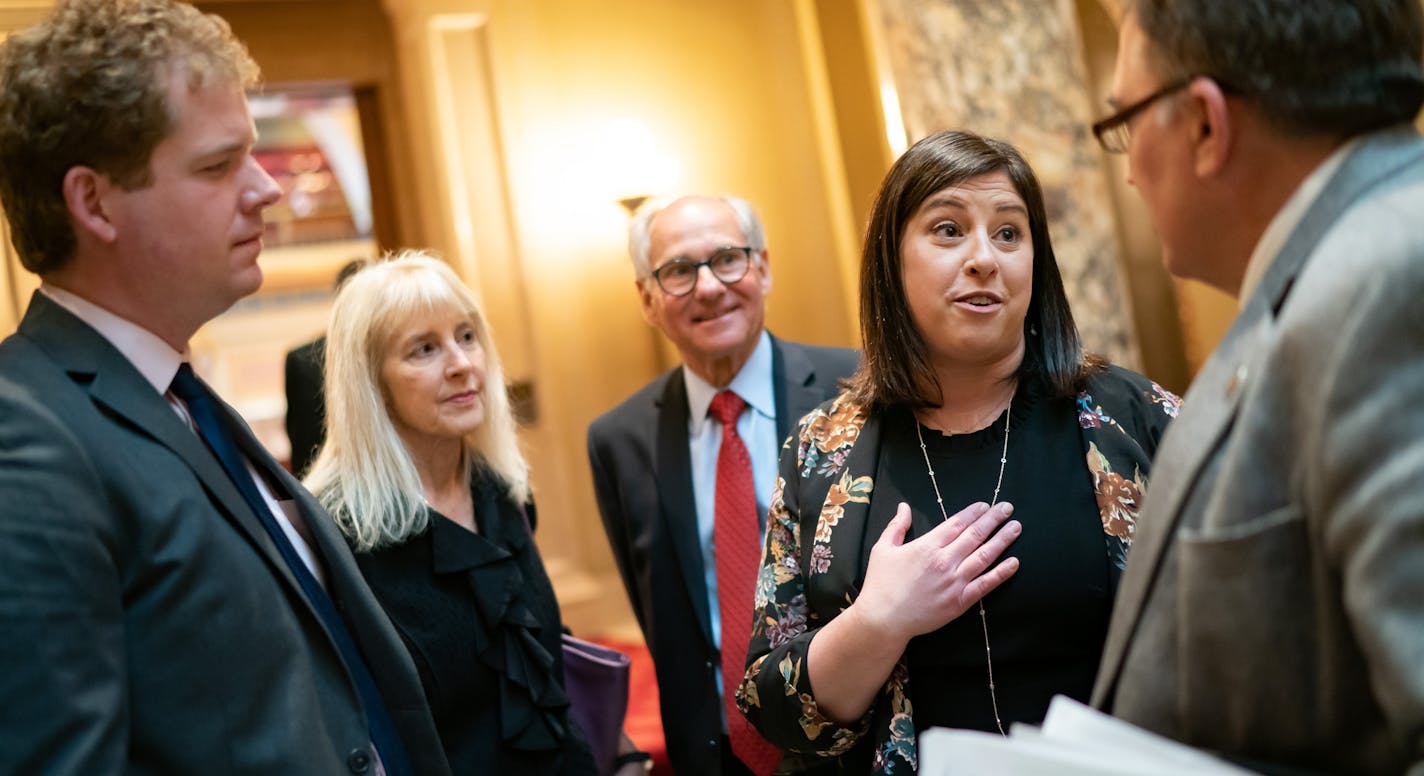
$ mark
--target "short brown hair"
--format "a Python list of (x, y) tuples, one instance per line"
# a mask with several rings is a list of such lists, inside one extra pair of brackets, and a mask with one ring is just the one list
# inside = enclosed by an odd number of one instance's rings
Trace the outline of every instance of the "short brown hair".
[(1071, 396), (1079, 390), (1087, 373), (1103, 364), (1099, 358), (1084, 356), (1052, 247), (1041, 186), (1023, 156), (1010, 144), (964, 131), (943, 131), (918, 141), (895, 162), (877, 194), (864, 241), (860, 280), (861, 323), (863, 356), (861, 368), (850, 382), (855, 400), (871, 408), (940, 406), (943, 397), (924, 339), (912, 319), (903, 281), (901, 244), (906, 227), (925, 200), (945, 188), (986, 174), (1005, 172), (1027, 206), (1033, 250), (1032, 291), (1025, 321), (1025, 353), (1016, 377), (1042, 379), (1054, 396)]
[(149, 162), (153, 149), (171, 132), (175, 119), (167, 98), (171, 73), (186, 72), (189, 88), (197, 89), (211, 82), (230, 81), (244, 88), (257, 84), (259, 68), (222, 18), (173, 0), (64, 0), (44, 22), (12, 36), (0, 46), (0, 195), (21, 262), (28, 270), (41, 274), (59, 269), (73, 256), (75, 241), (62, 191), (64, 175), (75, 166), (89, 166), (129, 190), (150, 184)]
[(1151, 44), (1149, 52), (1164, 82), (1198, 75), (1213, 78), (1226, 90), (1250, 100), (1277, 129), (1290, 134), (1352, 136), (1414, 119), (1424, 101), (1424, 13), (1417, 0), (1135, 0), (1127, 6)]

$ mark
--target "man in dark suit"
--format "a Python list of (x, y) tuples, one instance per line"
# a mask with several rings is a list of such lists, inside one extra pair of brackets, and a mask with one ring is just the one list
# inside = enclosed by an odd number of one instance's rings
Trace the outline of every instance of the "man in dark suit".
[[(592, 423), (588, 433), (589, 456), (601, 515), (631, 602), (654, 660), (661, 698), (663, 727), (672, 768), (680, 775), (764, 772), (780, 755), (730, 728), (746, 724), (724, 688), (739, 681), (744, 668), (752, 615), (750, 596), (761, 530), (773, 486), (779, 448), (801, 416), (837, 392), (836, 381), (853, 373), (857, 362), (855, 351), (802, 345), (773, 338), (764, 328), (764, 298), (772, 283), (763, 230), (751, 205), (737, 198), (693, 196), (645, 204), (630, 226), (630, 245), (644, 317), (674, 343), (683, 362)], [(731, 534), (724, 517), (724, 453), (742, 445), (750, 462), (745, 509), (738, 513), (743, 533)], [(715, 545), (734, 535), (750, 539), (751, 565), (729, 565), (730, 551)], [(738, 396), (730, 417), (736, 417), (735, 431), (716, 418), (722, 393)], [(729, 607), (728, 590), (738, 591), (737, 605)]]
[(0, 773), (223, 774), (449, 773), (414, 666), (329, 519), (312, 497), (266, 453), (239, 418), (194, 376), (186, 360), (189, 339), (201, 325), (259, 287), (262, 213), (281, 192), (250, 154), (256, 137), (243, 90), (257, 78), (256, 66), (222, 20), (170, 0), (70, 0), (39, 26), (10, 37), (0, 49), (0, 195), (22, 263), (43, 280), (16, 333), (0, 344), (0, 753)]
[(324, 334), (287, 352), (284, 364), (284, 387), (286, 399), (285, 427), (290, 445), (290, 469), (297, 478), (304, 477), (325, 438), (324, 366), (326, 338)]
[(1412, 124), (1424, 100), (1424, 20), (1418, 0), (1135, 0), (1124, 19), (1112, 94), (1119, 113), (1094, 127), (1107, 149), (1127, 152), (1130, 181), (1141, 191), (1163, 242), (1164, 263), (1176, 275), (1201, 280), (1240, 298), (1240, 314), (1198, 374), (1157, 453), (1153, 479), (1113, 614), (1093, 701), (1128, 721), (1271, 772), (1279, 767), (1359, 774), (1424, 774), (1424, 367), (1424, 140)]
[[(303, 478), (325, 439), (324, 365), (326, 335), (322, 335), (289, 351), (285, 356), (284, 373), (284, 385), (286, 400), (285, 426), (290, 446), (290, 469), (296, 477)], [(367, 259), (355, 259), (342, 266), (334, 280), (333, 293), (338, 292), (346, 280), (362, 269), (367, 263)]]

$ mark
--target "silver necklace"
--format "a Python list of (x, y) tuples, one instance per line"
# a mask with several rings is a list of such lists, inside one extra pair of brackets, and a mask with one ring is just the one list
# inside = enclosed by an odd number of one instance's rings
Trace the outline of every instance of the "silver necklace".
[[(978, 603), (978, 608), (984, 640), (988, 678), (988, 686), (997, 728), (1001, 735), (1006, 735), (998, 710), (987, 621), (986, 609), (981, 597)], [(997, 480), (991, 500), (990, 507), (997, 504), (1006, 465), (1013, 397), (1011, 394), (1005, 414), (1004, 440)], [(923, 437), (920, 423), (916, 417), (915, 424), (918, 441), (935, 494), (937, 503), (944, 522), (948, 522), (948, 517)]]

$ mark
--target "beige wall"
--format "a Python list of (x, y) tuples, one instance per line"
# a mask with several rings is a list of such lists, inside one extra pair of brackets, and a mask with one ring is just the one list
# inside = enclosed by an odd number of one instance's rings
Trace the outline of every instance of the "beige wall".
[(850, 344), (854, 332), (842, 280), (845, 227), (830, 203), (792, 4), (744, 0), (689, 4), (567, 0), (511, 0), (494, 4), (489, 22), (490, 59), (508, 168), (510, 199), (523, 268), (543, 434), (534, 440), (533, 460), (546, 522), (541, 546), (587, 571), (605, 592), (622, 601), (595, 508), (583, 449), (586, 425), (670, 365), (671, 358), (641, 318), (625, 246), (626, 215), (611, 199), (619, 193), (600, 164), (607, 128), (619, 119), (636, 118), (650, 130), (658, 151), (677, 161), (682, 171), (674, 190), (739, 194), (755, 202), (766, 224), (774, 285), (769, 301), (768, 325), (784, 337), (827, 344)]

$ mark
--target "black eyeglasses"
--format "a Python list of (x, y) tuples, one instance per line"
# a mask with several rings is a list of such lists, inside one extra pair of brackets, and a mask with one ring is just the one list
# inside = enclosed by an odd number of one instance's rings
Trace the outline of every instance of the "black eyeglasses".
[(662, 290), (670, 296), (679, 297), (691, 293), (696, 286), (701, 267), (706, 266), (719, 281), (726, 285), (735, 284), (745, 277), (751, 265), (751, 254), (753, 250), (750, 246), (728, 246), (717, 249), (707, 260), (696, 262), (680, 258), (666, 262), (653, 271), (652, 275)]
[(1193, 75), (1171, 83), (1092, 125), (1093, 133), (1103, 149), (1110, 153), (1123, 153), (1127, 151), (1131, 133), (1129, 125), (1130, 120), (1158, 100), (1188, 86), (1197, 76)]

